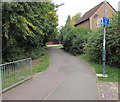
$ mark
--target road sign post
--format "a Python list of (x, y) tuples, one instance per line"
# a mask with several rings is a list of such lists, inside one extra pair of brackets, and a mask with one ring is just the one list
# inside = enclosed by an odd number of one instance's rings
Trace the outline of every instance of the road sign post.
[(103, 43), (103, 48), (102, 61), (102, 73), (104, 77), (106, 74), (106, 45), (105, 47), (106, 43), (106, 26), (109, 26), (109, 21), (111, 21), (107, 18), (106, 17), (106, 6), (107, 2), (108, 1), (104, 0), (104, 15), (103, 20), (104, 30)]
[(103, 42), (103, 46), (102, 59), (102, 74), (97, 74), (98, 77), (107, 77), (106, 70), (106, 26), (110, 26), (109, 25), (110, 20), (107, 18), (106, 17), (106, 6), (107, 2), (108, 1), (104, 0), (104, 17), (102, 19), (102, 24), (104, 27), (104, 31)]
[[(103, 41), (103, 48), (102, 61), (102, 74), (105, 75), (106, 73), (106, 64), (105, 66), (106, 62), (106, 51), (105, 47), (106, 37), (106, 25), (104, 25), (104, 34), (103, 38), (104, 36)], [(107, 22), (105, 22), (106, 14), (106, 0), (104, 0), (104, 11), (103, 24)]]
[(106, 73), (106, 64), (105, 66), (106, 60), (106, 50), (105, 46), (106, 40), (106, 26), (110, 26), (109, 25), (110, 20), (108, 18), (104, 17), (103, 16), (103, 20), (104, 30), (104, 34), (103, 38), (104, 36), (103, 41), (103, 49), (102, 62), (102, 73), (105, 77)]
[(106, 64), (105, 66), (106, 60), (106, 51), (105, 47), (106, 37), (106, 26), (104, 24), (104, 33), (103, 44), (103, 48), (102, 61), (102, 74), (105, 75), (106, 73)]

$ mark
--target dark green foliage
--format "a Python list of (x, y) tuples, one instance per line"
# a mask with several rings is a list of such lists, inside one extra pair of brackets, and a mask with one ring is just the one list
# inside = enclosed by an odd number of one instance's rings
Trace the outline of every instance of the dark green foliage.
[(63, 39), (67, 32), (68, 33), (73, 27), (74, 29), (74, 25), (72, 19), (70, 15), (68, 15), (65, 26), (64, 27), (62, 26), (59, 33), (61, 34), (59, 34), (59, 38), (61, 42), (62, 43), (63, 43)]
[(86, 42), (84, 50), (86, 55), (89, 59), (89, 61), (92, 61), (101, 63), (101, 59), (102, 57), (101, 58), (102, 54), (103, 38), (103, 32), (101, 31), (97, 31), (99, 32), (92, 32), (90, 33), (90, 37), (88, 39), (87, 44)]
[(72, 17), (72, 19), (73, 25), (74, 25), (79, 22), (82, 14), (80, 12), (78, 13)]
[(72, 29), (67, 33), (66, 34), (63, 41), (63, 45), (65, 50), (73, 54), (73, 55), (85, 53), (83, 52), (84, 46), (85, 42), (86, 43), (88, 36), (89, 38), (89, 33), (87, 32), (91, 31), (89, 29), (81, 28), (74, 28)]
[[(102, 64), (102, 58), (103, 42), (103, 28), (102, 26), (99, 30), (95, 32), (95, 31), (90, 32), (90, 31), (85, 29), (79, 28), (73, 28), (72, 30), (68, 31), (64, 37), (64, 44), (63, 42), (64, 48), (65, 50), (75, 55), (78, 54), (85, 54), (89, 61)], [(110, 21), (110, 25), (111, 26), (107, 27), (106, 40), (106, 61), (107, 65), (114, 66), (120, 68), (120, 36), (120, 16), (119, 14), (117, 15), (113, 15), (113, 16)]]
[(59, 34), (59, 38), (61, 42), (62, 43), (63, 43), (63, 39), (66, 34), (73, 28), (74, 28), (74, 24), (78, 22), (79, 21), (81, 17), (81, 13), (78, 13), (72, 17), (69, 15), (68, 15), (65, 26), (63, 27), (61, 27)]
[[(118, 23), (118, 16), (116, 15), (111, 19), (111, 23), (109, 27), (107, 27), (106, 42), (106, 56), (107, 54), (106, 58), (107, 64), (110, 65), (120, 67), (120, 56), (119, 58), (120, 54), (120, 25)], [(100, 30), (96, 32), (93, 32), (89, 35), (91, 35), (89, 38), (85, 48), (86, 52), (86, 54), (88, 57), (90, 61), (92, 61), (100, 63), (102, 62), (102, 56), (103, 40), (103, 29), (101, 28)]]
[(64, 36), (74, 27), (69, 26), (65, 26), (61, 28), (59, 38), (61, 43), (63, 43)]
[(2, 19), (3, 25), (2, 23), (3, 33), (2, 37), (3, 45), (3, 62), (16, 60), (28, 57), (33, 57), (37, 55), (38, 54), (38, 50), (42, 55), (42, 51), (44, 48), (45, 43), (52, 39), (56, 38), (57, 34), (57, 28), (56, 28), (58, 24), (57, 21), (58, 21), (58, 17), (56, 15), (55, 5), (53, 3), (49, 2), (11, 2), (9, 3), (7, 2), (2, 4)]

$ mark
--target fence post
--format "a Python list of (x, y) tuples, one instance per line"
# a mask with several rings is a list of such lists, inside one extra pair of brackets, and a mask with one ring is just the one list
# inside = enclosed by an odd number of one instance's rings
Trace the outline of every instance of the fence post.
[[(2, 3), (0, 1), (0, 65), (2, 62)], [(1, 66), (0, 68), (0, 102), (2, 101), (2, 85), (1, 72)]]
[(31, 76), (31, 78), (33, 74), (32, 65), (32, 58), (30, 58), (30, 66)]
[(2, 84), (1, 71), (1, 66), (0, 68), (0, 102), (2, 101)]

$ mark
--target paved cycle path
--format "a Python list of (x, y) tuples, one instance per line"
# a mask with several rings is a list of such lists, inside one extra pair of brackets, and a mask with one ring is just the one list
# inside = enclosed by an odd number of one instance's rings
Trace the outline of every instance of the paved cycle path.
[(58, 48), (49, 48), (48, 51), (49, 51), (50, 59), (50, 63), (49, 68), (45, 71), (41, 73), (35, 74), (32, 79), (7, 92), (3, 94), (3, 100), (98, 100), (98, 87), (96, 81), (96, 77), (95, 73), (90, 66), (80, 59), (65, 52), (62, 49)]

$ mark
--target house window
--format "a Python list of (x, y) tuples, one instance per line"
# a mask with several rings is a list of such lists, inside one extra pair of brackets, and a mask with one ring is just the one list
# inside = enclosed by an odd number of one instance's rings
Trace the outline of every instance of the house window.
[(100, 15), (96, 14), (95, 13), (94, 18), (96, 18)]
[(97, 22), (97, 27), (101, 27), (102, 25), (102, 19), (98, 19)]

